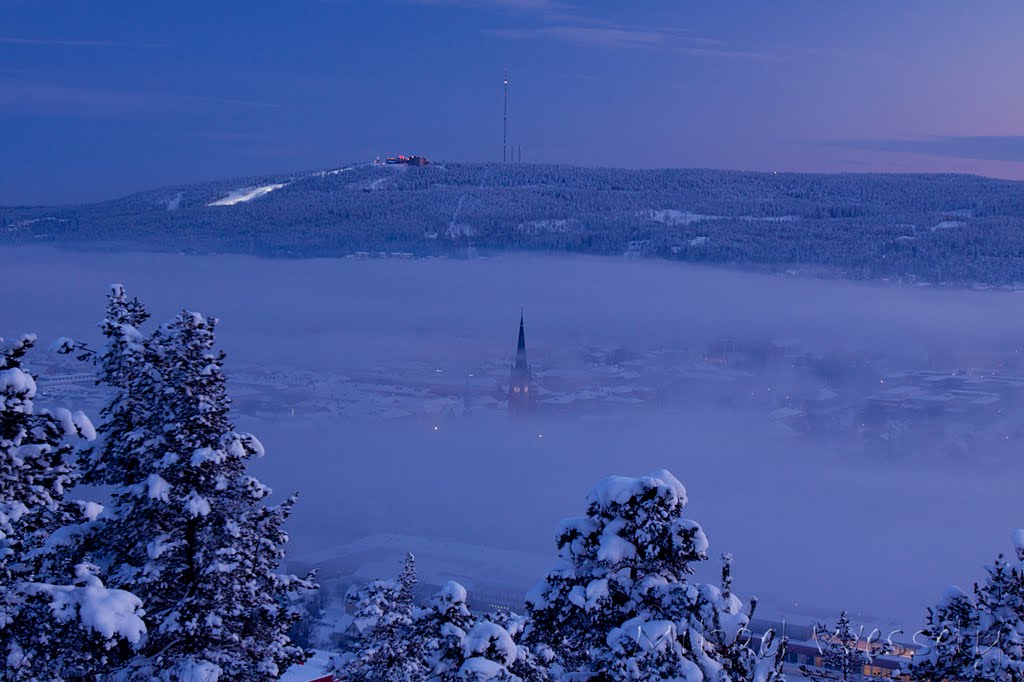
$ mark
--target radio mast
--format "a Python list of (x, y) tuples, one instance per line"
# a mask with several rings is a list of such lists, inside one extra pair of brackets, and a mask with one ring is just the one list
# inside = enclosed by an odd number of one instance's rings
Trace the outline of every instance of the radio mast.
[(504, 105), (503, 128), (503, 163), (508, 161), (507, 152), (508, 105), (508, 96), (509, 74), (508, 67), (505, 67), (504, 74)]

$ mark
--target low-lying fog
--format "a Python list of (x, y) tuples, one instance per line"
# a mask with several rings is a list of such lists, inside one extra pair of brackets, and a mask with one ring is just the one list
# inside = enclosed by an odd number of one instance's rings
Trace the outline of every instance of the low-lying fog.
[[(701, 401), (699, 385), (689, 399), (675, 403), (544, 412), (529, 420), (512, 419), (496, 407), (454, 416), (396, 418), (246, 411), (239, 400), (238, 425), (261, 438), (269, 453), (254, 468), (279, 493), (302, 492), (291, 526), (300, 557), (369, 533), (384, 532), (452, 539), (549, 555), (554, 563), (554, 533), (561, 517), (583, 513), (585, 492), (607, 474), (639, 475), (663, 466), (675, 473), (690, 491), (689, 515), (704, 525), (714, 554), (734, 553), (738, 593), (761, 596), (773, 607), (841, 608), (916, 625), (948, 583), (969, 583), (998, 552), (1010, 551), (1009, 532), (1024, 524), (1017, 458), (951, 458), (946, 452), (878, 455), (864, 446), (846, 447), (855, 433), (819, 438), (769, 426), (763, 409), (743, 402)], [(0, 333), (37, 332), (42, 344), (64, 334), (96, 344), (107, 284), (121, 281), (162, 321), (183, 307), (221, 317), (220, 345), (228, 354), (228, 373), (252, 367), (327, 375), (381, 368), (400, 381), (404, 366), (421, 364), (463, 374), (481, 363), (507, 361), (514, 350), (520, 304), (525, 306), (530, 357), (551, 368), (583, 346), (626, 347), (638, 353), (661, 348), (703, 349), (719, 338), (794, 339), (815, 353), (862, 348), (911, 359), (955, 353), (962, 357), (1015, 348), (1024, 338), (1024, 296), (1012, 293), (907, 288), (875, 284), (793, 279), (663, 263), (539, 256), (472, 260), (265, 260), (243, 257), (78, 252), (0, 248), (4, 286)]]

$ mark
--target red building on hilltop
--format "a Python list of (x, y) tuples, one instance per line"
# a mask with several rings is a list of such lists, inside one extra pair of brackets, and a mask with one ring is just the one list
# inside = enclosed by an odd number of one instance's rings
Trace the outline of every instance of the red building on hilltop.
[(385, 163), (389, 165), (401, 165), (424, 166), (428, 165), (429, 161), (426, 157), (414, 155), (411, 156), (399, 155), (396, 157), (390, 157), (386, 158)]

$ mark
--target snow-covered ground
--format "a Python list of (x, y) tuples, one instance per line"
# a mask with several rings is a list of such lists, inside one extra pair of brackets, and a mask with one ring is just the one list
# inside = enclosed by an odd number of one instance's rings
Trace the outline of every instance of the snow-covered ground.
[[(514, 347), (519, 305), (525, 303), (528, 347), (540, 359), (589, 345), (646, 348), (694, 347), (710, 339), (748, 331), (764, 338), (796, 337), (823, 347), (982, 349), (1024, 337), (1017, 294), (905, 288), (827, 281), (811, 282), (674, 265), (605, 259), (514, 257), (476, 261), (330, 260), (262, 260), (237, 256), (190, 257), (164, 254), (88, 253), (29, 248), (0, 250), (0, 269), (8, 274), (0, 336), (35, 330), (43, 347), (64, 334), (95, 344), (107, 284), (118, 280), (149, 303), (157, 321), (168, 318), (184, 306), (222, 317), (218, 333), (238, 400), (239, 427), (256, 432), (268, 449), (255, 471), (281, 495), (301, 491), (292, 526), (296, 560), (330, 561), (332, 549), (371, 536), (410, 536), (555, 559), (554, 534), (560, 518), (583, 513), (586, 490), (607, 473), (636, 474), (663, 467), (672, 470), (690, 490), (689, 514), (706, 527), (713, 557), (726, 550), (735, 554), (736, 592), (819, 616), (843, 609), (916, 623), (949, 582), (968, 583), (999, 551), (1010, 551), (1009, 532), (1020, 525), (1018, 462), (954, 462), (937, 453), (933, 460), (841, 456), (839, 451), (763, 430), (744, 407), (713, 403), (662, 408), (625, 405), (595, 413), (552, 414), (533, 421), (512, 420), (498, 409), (473, 410), (461, 417), (411, 414), (401, 419), (379, 419), (368, 409), (359, 420), (309, 406), (349, 384), (368, 383), (382, 366), (387, 380), (432, 366), (465, 381), (465, 370), (507, 359)], [(281, 412), (278, 397), (272, 415), (255, 408), (282, 385), (295, 392), (297, 415)], [(579, 368), (555, 367), (549, 380), (569, 381)], [(462, 576), (489, 570), (466, 559)], [(516, 579), (521, 584), (540, 571), (539, 562)], [(626, 374), (605, 385), (629, 385)], [(74, 374), (69, 366), (54, 376)]]
[(223, 198), (208, 204), (208, 206), (232, 206), (241, 203), (247, 202), (263, 196), (281, 188), (285, 187), (287, 183), (274, 184), (257, 187), (245, 188), (236, 189)]
[(329, 674), (331, 667), (331, 659), (335, 654), (325, 651), (314, 651), (313, 657), (302, 665), (294, 666), (287, 671), (279, 678), (279, 682), (309, 682), (320, 678)]

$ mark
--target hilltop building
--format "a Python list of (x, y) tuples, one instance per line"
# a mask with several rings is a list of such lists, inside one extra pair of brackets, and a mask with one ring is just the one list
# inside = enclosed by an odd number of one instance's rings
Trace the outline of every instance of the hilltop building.
[(534, 405), (534, 395), (531, 384), (531, 374), (527, 359), (523, 311), (521, 311), (516, 357), (511, 369), (509, 387), (507, 396), (508, 408), (511, 413), (525, 413), (531, 411)]
[(387, 165), (401, 165), (424, 166), (429, 165), (429, 161), (426, 157), (414, 155), (411, 156), (399, 155), (396, 157), (390, 157), (386, 158), (385, 163)]

